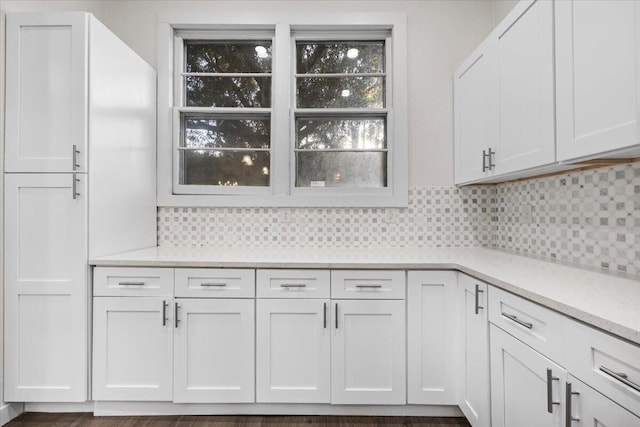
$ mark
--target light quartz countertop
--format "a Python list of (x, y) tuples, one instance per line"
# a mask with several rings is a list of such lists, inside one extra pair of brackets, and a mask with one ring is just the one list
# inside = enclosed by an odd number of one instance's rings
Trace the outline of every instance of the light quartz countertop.
[(478, 248), (374, 248), (225, 248), (203, 247), (154, 247), (145, 249), (92, 259), (89, 263), (96, 266), (139, 267), (226, 267), (249, 268), (311, 268), (334, 269), (453, 269), (466, 273), (495, 286), (523, 297), (634, 343), (640, 345), (640, 280), (608, 273), (604, 273), (492, 249)]

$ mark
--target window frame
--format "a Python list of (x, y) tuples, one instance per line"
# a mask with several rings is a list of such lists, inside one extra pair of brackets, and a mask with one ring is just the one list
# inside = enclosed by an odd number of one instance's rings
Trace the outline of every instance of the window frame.
[[(407, 64), (406, 14), (393, 13), (275, 13), (271, 14), (219, 14), (214, 16), (188, 15), (159, 16), (158, 22), (158, 141), (157, 200), (159, 206), (226, 207), (402, 207), (408, 204)], [(196, 192), (191, 185), (189, 194), (174, 194), (174, 186), (177, 182), (179, 156), (175, 154), (180, 135), (180, 114), (173, 102), (180, 76), (175, 76), (175, 32), (192, 31), (195, 36), (199, 30), (210, 39), (212, 32), (220, 39), (234, 40), (238, 34), (257, 35), (256, 39), (264, 39), (265, 31), (273, 31), (272, 48), (273, 55), (271, 75), (272, 86), (271, 123), (271, 154), (270, 187), (218, 187), (213, 195), (210, 191)], [(386, 97), (387, 173), (387, 187), (367, 188), (296, 187), (295, 154), (295, 41), (299, 33), (307, 40), (366, 40), (369, 35), (380, 40), (380, 34), (385, 31), (390, 34), (385, 40), (386, 58)], [(258, 113), (262, 109), (248, 107), (241, 110)], [(380, 108), (371, 113), (380, 114)]]

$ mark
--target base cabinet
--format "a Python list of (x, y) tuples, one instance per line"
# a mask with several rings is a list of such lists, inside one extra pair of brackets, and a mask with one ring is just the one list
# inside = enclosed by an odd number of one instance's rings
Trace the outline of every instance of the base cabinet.
[(176, 319), (174, 323), (174, 363), (173, 367), (174, 381), (173, 401), (177, 403), (195, 403), (254, 402), (254, 338), (255, 320), (253, 299), (176, 299), (174, 304)]
[(330, 375), (331, 369), (330, 343), (329, 299), (258, 299), (256, 307), (257, 326), (256, 331), (256, 402), (305, 403), (331, 403)]
[(465, 416), (473, 427), (491, 427), (490, 388), (489, 335), (488, 313), (487, 306), (488, 286), (484, 283), (464, 274), (458, 274), (458, 297), (460, 301), (460, 336), (463, 347), (461, 353), (463, 357), (461, 365), (462, 378), (459, 378), (460, 393), (459, 406)]
[(160, 297), (98, 297), (94, 299), (93, 350), (93, 400), (104, 401), (171, 401), (173, 392), (172, 387), (173, 360), (172, 356), (173, 336), (173, 326), (168, 312), (171, 299)]
[(636, 427), (640, 426), (640, 418), (625, 409), (571, 375), (569, 375), (565, 393), (567, 401), (567, 426), (629, 427)]
[(332, 300), (332, 307), (331, 370), (332, 388), (331, 399), (333, 404), (406, 404), (405, 337), (405, 300), (392, 301), (384, 300)]

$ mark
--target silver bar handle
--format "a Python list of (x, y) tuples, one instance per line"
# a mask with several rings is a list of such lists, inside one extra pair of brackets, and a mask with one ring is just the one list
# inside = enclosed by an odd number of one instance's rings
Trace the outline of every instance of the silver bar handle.
[(369, 285), (365, 284), (357, 284), (359, 285), (355, 285), (355, 287), (360, 289), (364, 288), (377, 289), (384, 287), (383, 286), (379, 284), (373, 284)]
[(338, 303), (336, 303), (335, 306), (335, 328), (338, 329)]
[(487, 156), (486, 150), (483, 150), (482, 153), (482, 172), (486, 172), (487, 168), (486, 164)]
[(496, 152), (489, 148), (488, 155), (488, 170), (492, 170), (495, 168), (494, 157), (496, 153)]
[(307, 286), (306, 284), (281, 284), (280, 287), (283, 288), (303, 288)]
[(627, 386), (640, 393), (640, 385), (628, 379), (628, 375), (623, 373), (615, 372), (609, 369), (604, 366), (599, 366), (599, 370), (608, 375)]
[(553, 405), (560, 405), (560, 402), (553, 401), (553, 381), (559, 381), (558, 377), (553, 376), (551, 369), (547, 369), (547, 409), (548, 413), (553, 413)]
[(72, 197), (74, 200), (77, 199), (80, 194), (77, 190), (77, 183), (81, 180), (77, 178), (76, 173), (73, 173), (72, 176)]
[(72, 170), (75, 171), (80, 166), (77, 162), (77, 154), (81, 153), (80, 152), (77, 148), (77, 145), (73, 144), (75, 145), (72, 145)]
[(565, 415), (566, 415), (565, 422), (565, 427), (571, 427), (573, 421), (579, 422), (581, 418), (573, 417), (572, 414), (572, 396), (581, 394), (578, 392), (572, 391), (572, 385), (569, 381), (566, 384), (565, 398), (566, 396), (566, 406), (567, 404)]
[(118, 285), (121, 286), (144, 286), (145, 284), (145, 282), (119, 282)]
[(323, 328), (326, 329), (327, 327), (327, 304), (325, 301), (323, 308)]
[(168, 304), (165, 299), (164, 301), (163, 299), (162, 316), (163, 317), (162, 324), (164, 326), (166, 326), (168, 318), (167, 315), (167, 310)]
[(179, 318), (179, 310), (180, 306), (176, 301), (175, 305), (174, 314), (174, 321), (175, 319), (174, 326), (176, 328), (178, 328), (178, 325), (180, 321)]
[(484, 309), (484, 307), (479, 305), (480, 303), (479, 298), (479, 294), (484, 292), (484, 290), (481, 290), (479, 284), (476, 284), (475, 287), (475, 314), (478, 315), (480, 309)]
[(205, 282), (200, 284), (201, 287), (226, 287), (227, 285), (227, 283), (219, 283)]
[(529, 323), (517, 318), (517, 316), (508, 313), (502, 312), (501, 315), (524, 327), (528, 329), (532, 329), (533, 325), (532, 323)]

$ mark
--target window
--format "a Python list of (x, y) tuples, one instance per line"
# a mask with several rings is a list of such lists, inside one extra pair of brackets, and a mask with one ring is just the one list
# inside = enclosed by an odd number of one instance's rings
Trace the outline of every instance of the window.
[(212, 23), (203, 23), (203, 16), (188, 24), (160, 23), (159, 46), (169, 45), (171, 49), (159, 49), (159, 65), (158, 156), (158, 200), (160, 206), (404, 206), (407, 200), (406, 69), (404, 17), (366, 16), (359, 14), (357, 19), (345, 15), (308, 18), (293, 17), (285, 25), (280, 17), (217, 19)]

